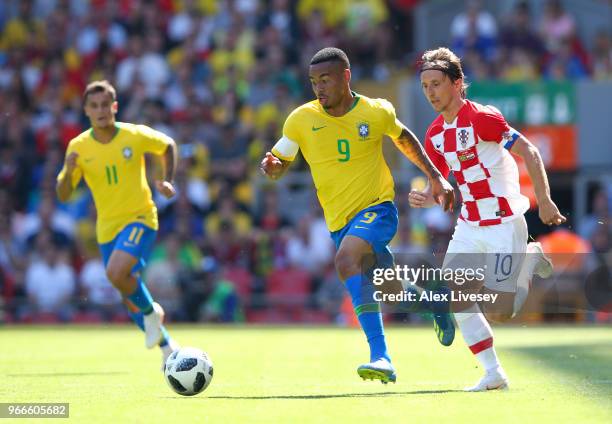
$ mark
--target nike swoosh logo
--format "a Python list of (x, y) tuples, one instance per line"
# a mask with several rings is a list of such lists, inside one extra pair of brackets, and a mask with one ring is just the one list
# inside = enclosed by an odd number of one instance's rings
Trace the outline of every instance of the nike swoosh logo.
[(496, 282), (502, 282), (507, 280), (511, 277), (505, 277), (507, 278), (499, 279), (496, 278)]
[(441, 145), (442, 144), (439, 144), (435, 145), (436, 148), (439, 149)]
[(85, 160), (83, 161), (87, 163), (92, 161), (94, 159), (92, 158), (88, 158), (84, 159)]
[(367, 227), (359, 226), (355, 226), (354, 228), (365, 229), (370, 229)]
[(312, 131), (314, 132), (324, 128), (326, 128), (326, 126), (316, 127), (313, 125), (312, 127)]

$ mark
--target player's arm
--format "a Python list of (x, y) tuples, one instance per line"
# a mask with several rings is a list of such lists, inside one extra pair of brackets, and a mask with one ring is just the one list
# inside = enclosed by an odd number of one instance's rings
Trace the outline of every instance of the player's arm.
[(281, 159), (277, 157), (271, 152), (266, 152), (266, 156), (262, 159), (260, 167), (262, 173), (272, 180), (276, 180), (282, 177), (290, 166), (291, 161)]
[[(398, 137), (393, 139), (394, 143), (400, 151), (428, 177), (429, 183), (428, 187), (429, 193), (423, 193), (424, 197), (422, 200), (431, 207), (431, 200), (441, 205), (445, 211), (452, 210), (454, 202), (454, 191), (449, 182), (445, 179), (426, 154), (421, 144), (416, 136), (408, 129), (404, 127)], [(418, 206), (421, 207), (428, 207), (428, 206)]]
[(539, 216), (543, 223), (550, 225), (559, 225), (565, 222), (566, 218), (560, 213), (556, 205), (552, 200), (550, 194), (550, 189), (546, 172), (539, 150), (528, 140), (524, 136), (520, 135), (513, 144), (510, 149), (511, 152), (521, 157), (524, 161), (530, 177), (533, 183), (537, 202), (539, 209)]
[(277, 141), (271, 152), (267, 152), (264, 158), (262, 159), (260, 167), (262, 173), (272, 180), (276, 180), (282, 177), (294, 159), (298, 152), (299, 148), (298, 144), (285, 135)]
[(78, 181), (73, 181), (73, 174), (77, 166), (78, 153), (72, 151), (66, 155), (63, 172), (59, 176), (56, 185), (56, 191), (58, 199), (62, 202), (67, 202), (71, 196), (75, 186)]
[(163, 180), (156, 180), (156, 189), (167, 198), (171, 198), (176, 194), (173, 185), (177, 163), (177, 147), (175, 141), (169, 137), (167, 146), (164, 152), (161, 156), (163, 175)]
[(431, 184), (427, 184), (426, 188), (422, 191), (416, 190), (411, 190), (408, 197), (409, 199), (409, 203), (412, 208), (428, 208), (433, 207), (436, 203), (432, 193)]

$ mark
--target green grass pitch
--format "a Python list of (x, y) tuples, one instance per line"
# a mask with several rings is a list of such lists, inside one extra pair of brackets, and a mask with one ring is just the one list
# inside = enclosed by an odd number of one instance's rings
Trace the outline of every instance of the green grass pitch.
[(143, 334), (130, 326), (90, 327), (0, 327), (0, 402), (70, 402), (70, 419), (61, 421), (89, 423), (353, 423), (436, 422), (469, 423), (565, 423), (612, 422), (612, 327), (495, 327), (497, 350), (511, 380), (511, 388), (508, 392), (464, 393), (460, 389), (480, 378), (482, 372), (459, 335), (450, 349), (439, 346), (431, 328), (401, 326), (387, 329), (387, 339), (398, 374), (398, 384), (383, 385), (379, 382), (363, 381), (356, 376), (356, 367), (367, 359), (367, 345), (362, 334), (356, 329), (286, 327), (279, 328), (183, 326), (170, 326), (171, 334), (184, 345), (199, 347), (208, 352), (214, 363), (214, 378), (209, 388), (198, 396), (187, 398), (174, 394), (162, 379), (159, 351), (145, 351)]

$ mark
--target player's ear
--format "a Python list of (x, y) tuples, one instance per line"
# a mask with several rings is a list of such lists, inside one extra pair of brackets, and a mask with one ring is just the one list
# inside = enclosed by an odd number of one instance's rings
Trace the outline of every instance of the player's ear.
[(111, 106), (113, 113), (117, 113), (118, 109), (118, 102), (116, 101), (114, 101)]
[(453, 83), (457, 91), (461, 92), (463, 87), (463, 79), (461, 78), (457, 78)]
[(344, 70), (344, 77), (347, 83), (351, 81), (351, 73), (350, 69), (346, 68)]

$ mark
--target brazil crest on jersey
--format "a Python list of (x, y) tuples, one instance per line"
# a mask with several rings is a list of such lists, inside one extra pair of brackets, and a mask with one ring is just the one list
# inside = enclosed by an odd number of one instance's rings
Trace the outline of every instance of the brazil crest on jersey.
[(403, 127), (396, 117), (394, 107), (385, 99), (373, 99), (355, 94), (355, 101), (352, 107), (345, 115), (338, 117), (331, 116), (323, 109), (318, 100), (311, 101), (295, 109), (286, 120), (283, 129), (283, 136), (272, 149), (272, 153), (280, 159), (292, 161), (300, 149), (310, 167), (317, 192), (330, 231), (336, 231), (342, 228), (360, 211), (371, 206), (394, 199), (394, 183), (389, 169), (384, 159), (382, 146), (383, 134), (395, 138), (399, 137)]
[[(81, 134), (70, 141), (65, 155), (75, 152), (78, 154), (77, 165), (72, 175), (72, 183), (74, 188), (83, 177), (91, 191), (97, 211), (97, 223), (96, 228), (98, 244), (111, 241), (128, 223), (139, 222), (155, 230), (158, 229), (157, 212), (146, 177), (144, 153), (162, 155), (172, 139), (162, 133), (147, 126), (116, 122), (117, 132), (109, 143), (103, 144), (96, 140), (91, 129)], [(58, 180), (62, 178), (66, 171), (64, 167), (58, 176)]]

